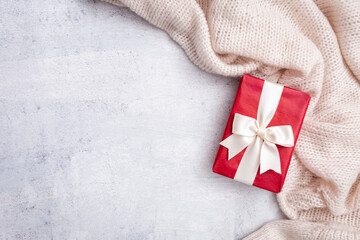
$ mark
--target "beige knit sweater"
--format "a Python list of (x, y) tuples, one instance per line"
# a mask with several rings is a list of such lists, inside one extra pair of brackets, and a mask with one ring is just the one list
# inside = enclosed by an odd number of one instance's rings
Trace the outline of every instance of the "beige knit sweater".
[[(182, 47), (193, 62), (206, 71), (227, 76), (240, 76), (246, 72), (258, 77), (285, 85), (311, 94), (312, 100), (294, 154), (283, 190), (277, 197), (281, 208), (290, 220), (283, 220), (269, 223), (246, 239), (360, 239), (360, 6), (360, 0), (169, 0), (121, 0), (123, 4), (153, 24), (165, 30)], [(115, 4), (120, 5), (120, 0), (105, 0)]]

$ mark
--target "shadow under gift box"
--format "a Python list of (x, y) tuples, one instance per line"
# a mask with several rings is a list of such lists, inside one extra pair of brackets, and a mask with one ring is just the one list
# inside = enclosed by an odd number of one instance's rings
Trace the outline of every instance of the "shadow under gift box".
[[(285, 147), (276, 145), (279, 153), (281, 165), (281, 175), (271, 169), (261, 174), (258, 169), (255, 179), (252, 185), (261, 188), (277, 193), (281, 192), (294, 149), (310, 100), (310, 95), (306, 93), (288, 87), (284, 87), (275, 114), (267, 127), (286, 125), (291, 125), (294, 137), (294, 147)], [(228, 138), (232, 133), (232, 124), (234, 119), (235, 113), (241, 114), (252, 118), (257, 119), (258, 106), (264, 83), (264, 80), (248, 75), (243, 75), (224, 133), (222, 140)], [(228, 160), (228, 149), (220, 145), (213, 167), (213, 172), (223, 175), (233, 179), (235, 175), (246, 149), (243, 149), (239, 154)]]

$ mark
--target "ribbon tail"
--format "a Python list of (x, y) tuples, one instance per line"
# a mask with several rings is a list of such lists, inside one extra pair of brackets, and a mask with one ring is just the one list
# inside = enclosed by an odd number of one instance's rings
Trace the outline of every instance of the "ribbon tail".
[(264, 141), (259, 137), (255, 137), (245, 151), (245, 152), (241, 160), (233, 180), (236, 180), (245, 183), (249, 185), (252, 185), (256, 177), (259, 168), (260, 160), (260, 151)]
[(261, 174), (271, 169), (280, 174), (281, 174), (281, 163), (279, 153), (277, 148), (275, 144), (267, 141), (264, 141), (261, 148), (260, 159), (260, 174)]
[(242, 136), (235, 134), (233, 134), (227, 138), (221, 142), (220, 141), (220, 145), (224, 146), (224, 147), (228, 148), (228, 160), (229, 160), (238, 154), (245, 148), (250, 144), (254, 137)]

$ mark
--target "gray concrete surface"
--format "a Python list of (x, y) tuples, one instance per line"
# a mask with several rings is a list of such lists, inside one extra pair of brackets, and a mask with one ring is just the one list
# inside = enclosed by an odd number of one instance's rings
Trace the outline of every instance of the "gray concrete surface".
[(239, 80), (209, 74), (199, 69), (189, 61), (181, 48), (162, 31), (152, 26), (128, 10), (98, 1), (74, 0), (40, 1), (30, 0), (10, 1), (0, 1), (0, 239), (240, 239), (269, 221), (284, 217), (276, 204), (275, 194), (242, 184), (213, 173), (211, 168), (236, 91)]

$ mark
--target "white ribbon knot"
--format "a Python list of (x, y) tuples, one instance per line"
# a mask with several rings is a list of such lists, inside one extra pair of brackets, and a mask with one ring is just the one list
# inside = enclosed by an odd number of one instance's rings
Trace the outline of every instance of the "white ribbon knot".
[(252, 185), (260, 165), (260, 174), (261, 174), (271, 169), (280, 174), (281, 174), (281, 165), (279, 153), (276, 145), (287, 147), (294, 147), (294, 137), (291, 125), (286, 125), (267, 127), (274, 115), (281, 97), (283, 86), (264, 81), (265, 82), (262, 91), (259, 103), (257, 115), (257, 119), (252, 118), (241, 114), (235, 113), (235, 114), (232, 126), (232, 135), (219, 143), (228, 149), (228, 160), (239, 154), (242, 150), (246, 149), (234, 178), (236, 180)]

